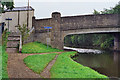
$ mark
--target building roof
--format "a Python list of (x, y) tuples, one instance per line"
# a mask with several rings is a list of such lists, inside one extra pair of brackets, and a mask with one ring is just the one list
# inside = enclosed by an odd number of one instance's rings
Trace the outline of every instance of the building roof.
[(6, 9), (5, 12), (18, 11), (25, 11), (30, 10), (30, 11), (34, 10), (30, 5), (28, 9), (28, 6), (25, 7), (16, 7), (11, 10), (10, 9)]

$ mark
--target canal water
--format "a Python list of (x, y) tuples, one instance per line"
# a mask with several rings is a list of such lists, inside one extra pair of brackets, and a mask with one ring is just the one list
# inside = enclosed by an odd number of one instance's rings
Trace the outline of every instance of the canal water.
[(86, 49), (76, 48), (64, 47), (64, 49), (69, 50), (73, 50), (79, 52), (74, 56), (72, 57), (74, 61), (75, 61), (85, 66), (87, 66), (93, 69), (102, 74), (112, 78), (120, 78), (120, 52), (108, 51), (104, 51), (92, 49)]
[(96, 54), (90, 53), (91, 54), (85, 53), (84, 54), (82, 53), (83, 54), (79, 53), (77, 54), (73, 57), (74, 61), (75, 61), (85, 66), (87, 66), (95, 70), (100, 73), (105, 75), (109, 77), (116, 78), (120, 78), (120, 52), (116, 52), (104, 51), (104, 52), (100, 54)]

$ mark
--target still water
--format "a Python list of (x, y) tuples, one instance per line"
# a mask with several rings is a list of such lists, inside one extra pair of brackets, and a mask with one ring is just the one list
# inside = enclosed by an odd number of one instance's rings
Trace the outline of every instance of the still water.
[(84, 53), (81, 54), (79, 53), (74, 56), (73, 59), (77, 62), (85, 66), (87, 66), (95, 70), (100, 73), (105, 75), (109, 77), (115, 77), (120, 78), (120, 52), (115, 52), (105, 51), (104, 53), (100, 54), (90, 54), (86, 53), (82, 54)]

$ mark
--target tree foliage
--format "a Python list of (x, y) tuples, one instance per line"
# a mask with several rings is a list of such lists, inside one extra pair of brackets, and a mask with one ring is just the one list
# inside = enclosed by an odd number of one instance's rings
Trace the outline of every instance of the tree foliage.
[(94, 10), (93, 14), (120, 14), (120, 3), (119, 1), (117, 5), (116, 3), (116, 6), (112, 8), (112, 7), (109, 9), (104, 8), (104, 10), (99, 12), (100, 11)]
[(112, 34), (80, 34), (82, 35), (78, 34), (80, 35), (69, 35), (65, 37), (64, 41), (64, 45), (66, 46), (73, 47), (88, 48), (97, 48), (106, 49), (113, 48), (114, 43), (112, 42), (114, 42), (114, 38)]
[(12, 0), (8, 0), (8, 2), (4, 0), (1, 0), (0, 3), (1, 4), (0, 8), (1, 12), (4, 12), (5, 7), (8, 9), (12, 10), (14, 7), (14, 1)]
[(20, 32), (22, 36), (22, 43), (23, 43), (25, 39), (29, 36), (29, 33), (30, 29), (29, 31), (26, 24), (23, 24), (23, 26), (19, 25), (18, 24), (18, 29)]

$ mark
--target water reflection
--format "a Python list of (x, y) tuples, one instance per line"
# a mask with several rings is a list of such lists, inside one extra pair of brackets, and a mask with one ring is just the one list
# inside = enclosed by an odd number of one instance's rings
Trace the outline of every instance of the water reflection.
[(74, 57), (74, 60), (79, 63), (84, 65), (85, 66), (91, 67), (93, 69), (97, 71), (102, 74), (106, 75), (110, 77), (120, 77), (120, 68), (119, 70), (120, 64), (120, 51), (119, 53), (117, 52), (111, 52), (107, 51), (102, 54), (78, 54), (78, 56)]

